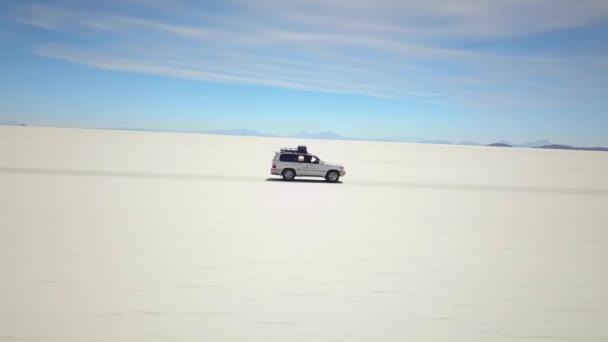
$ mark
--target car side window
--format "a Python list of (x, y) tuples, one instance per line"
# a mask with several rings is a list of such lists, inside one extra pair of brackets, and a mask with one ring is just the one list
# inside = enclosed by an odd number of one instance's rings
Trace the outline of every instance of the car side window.
[(298, 155), (297, 161), (301, 163), (305, 162), (305, 156), (303, 155)]
[(292, 154), (281, 154), (279, 160), (282, 162), (296, 162), (296, 155)]

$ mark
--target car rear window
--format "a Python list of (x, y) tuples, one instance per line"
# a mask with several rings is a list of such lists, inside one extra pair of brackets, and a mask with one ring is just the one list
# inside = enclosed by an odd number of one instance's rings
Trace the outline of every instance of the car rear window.
[(295, 154), (281, 154), (279, 160), (282, 162), (296, 162), (297, 160), (297, 155)]

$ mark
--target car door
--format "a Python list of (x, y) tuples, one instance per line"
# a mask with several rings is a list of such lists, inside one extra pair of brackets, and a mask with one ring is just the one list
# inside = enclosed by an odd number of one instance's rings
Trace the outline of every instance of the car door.
[(324, 173), (322, 171), (322, 166), (319, 161), (317, 157), (310, 155), (302, 155), (298, 157), (298, 165), (297, 174), (301, 176), (324, 176)]
[(280, 155), (278, 167), (281, 171), (286, 168), (291, 168), (295, 169), (297, 174), (297, 156), (294, 154), (289, 153), (285, 153)]
[(296, 167), (296, 174), (299, 176), (310, 176), (311, 174), (311, 164), (307, 159), (305, 155), (298, 155), (296, 161), (297, 166)]
[(324, 168), (319, 158), (315, 156), (312, 156), (309, 171), (311, 176), (324, 177), (325, 175)]

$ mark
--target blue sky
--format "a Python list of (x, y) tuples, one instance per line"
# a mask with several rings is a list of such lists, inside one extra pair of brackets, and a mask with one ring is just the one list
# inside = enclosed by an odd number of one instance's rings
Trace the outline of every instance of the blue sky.
[(608, 4), (605, 0), (441, 0), (429, 1), (395, 0), (211, 1), (110, 0), (106, 1), (8, 1), (0, 4), (0, 120), (18, 120), (33, 125), (80, 127), (128, 127), (188, 130), (246, 128), (274, 134), (292, 134), (302, 131), (317, 132), (330, 130), (346, 136), (367, 138), (399, 136), (489, 143), (501, 140), (523, 142), (546, 138), (559, 143), (608, 146)]

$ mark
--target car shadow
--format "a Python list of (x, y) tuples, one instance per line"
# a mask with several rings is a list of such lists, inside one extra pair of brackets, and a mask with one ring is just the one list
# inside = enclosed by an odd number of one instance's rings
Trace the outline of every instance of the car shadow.
[(314, 183), (335, 184), (342, 184), (342, 180), (335, 183), (332, 183), (325, 180), (317, 179), (300, 179), (296, 178), (296, 179), (290, 181), (286, 181), (280, 178), (267, 178), (266, 181), (270, 182), (274, 182), (295, 183)]

